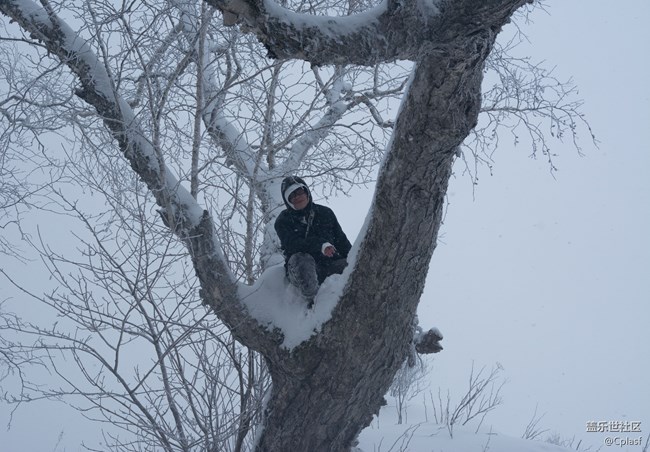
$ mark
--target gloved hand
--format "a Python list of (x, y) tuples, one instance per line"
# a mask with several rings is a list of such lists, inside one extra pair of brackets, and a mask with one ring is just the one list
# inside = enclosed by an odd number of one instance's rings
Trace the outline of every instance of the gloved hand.
[(324, 243), (322, 247), (322, 254), (323, 254), (328, 257), (334, 257), (337, 252), (336, 248), (331, 244), (329, 243)]

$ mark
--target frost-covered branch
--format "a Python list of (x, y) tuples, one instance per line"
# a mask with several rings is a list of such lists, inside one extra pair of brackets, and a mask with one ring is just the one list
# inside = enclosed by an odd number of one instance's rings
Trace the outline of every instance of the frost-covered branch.
[(531, 156), (542, 155), (546, 157), (551, 171), (555, 171), (553, 142), (569, 140), (580, 154), (582, 149), (578, 137), (587, 132), (593, 143), (598, 144), (590, 126), (581, 110), (582, 101), (576, 97), (577, 89), (572, 80), (560, 81), (554, 74), (552, 69), (547, 69), (541, 64), (533, 62), (527, 57), (516, 56), (514, 51), (523, 38), (520, 32), (504, 43), (496, 43), (495, 48), (486, 61), (486, 73), (479, 122), (462, 145), (462, 154), (467, 171), (472, 177), (476, 177), (479, 165), (484, 164), (491, 168), (493, 163), (492, 157), (504, 138), (510, 137), (515, 145), (522, 144), (531, 148)]
[[(158, 449), (167, 451), (194, 450), (198, 442), (215, 445), (204, 450), (224, 450), (218, 445), (234, 437), (240, 419), (256, 413), (260, 405), (264, 384), (247, 372), (258, 374), (256, 364), (236, 346), (225, 328), (210, 312), (197, 306), (196, 280), (178, 267), (186, 259), (180, 245), (151, 214), (151, 202), (144, 189), (130, 195), (123, 206), (116, 202), (109, 191), (102, 193), (112, 210), (132, 217), (116, 230), (94, 225), (95, 219), (64, 198), (59, 199), (67, 212), (78, 219), (89, 234), (77, 231), (78, 246), (84, 256), (71, 259), (53, 250), (42, 240), (29, 242), (50, 271), (55, 288), (43, 297), (30, 292), (28, 284), (22, 286), (0, 268), (0, 279), (4, 286), (15, 286), (23, 295), (22, 303), (37, 302), (43, 312), (52, 311), (57, 317), (56, 325), (36, 326), (7, 315), (0, 309), (0, 361), (16, 367), (14, 374), (24, 380), (23, 392), (8, 401), (16, 404), (41, 398), (60, 398), (95, 421), (105, 422), (134, 434), (138, 441), (156, 444)], [(56, 376), (43, 385), (31, 373), (21, 374), (30, 363), (44, 363)], [(241, 378), (252, 379), (239, 388), (233, 386), (231, 373), (233, 366)], [(115, 437), (111, 450), (125, 450)], [(240, 398), (246, 398), (247, 407), (236, 407)], [(250, 385), (262, 383), (260, 393)], [(218, 426), (208, 419), (218, 419)], [(69, 366), (71, 358), (77, 366)]]
[(390, 29), (399, 29), (405, 23), (410, 23), (415, 28), (425, 28), (424, 23), (438, 12), (435, 2), (414, 2), (401, 8), (398, 1), (388, 0), (369, 10), (343, 17), (319, 16), (297, 13), (282, 7), (273, 1), (255, 0), (205, 0), (221, 10), (229, 23), (240, 22), (245, 30), (253, 32), (267, 48), (271, 56), (277, 58), (298, 58), (307, 60), (317, 65), (350, 63), (371, 65), (382, 61), (413, 58), (416, 50), (415, 45), (404, 45), (413, 37), (402, 33), (393, 33)]
[(28, 0), (17, 2), (2, 0), (0, 4), (0, 10), (15, 20), (35, 39), (39, 40), (75, 73), (81, 85), (76, 94), (95, 108), (118, 142), (121, 149), (133, 168), (148, 186), (162, 208), (166, 210), (167, 219), (175, 228), (180, 220), (192, 225), (197, 225), (201, 218), (201, 211), (191, 199), (185, 196), (187, 193), (159, 160), (155, 150), (140, 128), (133, 112), (126, 102), (116, 93), (113, 81), (89, 45), (53, 12), (47, 10)]
[(343, 64), (373, 65), (381, 62), (418, 59), (424, 41), (433, 47), (429, 57), (435, 58), (438, 52), (445, 52), (448, 45), (457, 34), (470, 35), (493, 23), (494, 15), (510, 16), (523, 2), (514, 2), (507, 0), (490, 0), (479, 2), (472, 0), (441, 1), (437, 0), (413, 0), (406, 2), (395, 0), (386, 0), (365, 11), (348, 16), (319, 16), (297, 13), (282, 7), (272, 0), (205, 0), (222, 11), (226, 24), (241, 23), (244, 30), (253, 32), (266, 47), (271, 57), (283, 59), (295, 58), (304, 60), (316, 65)]
[(294, 142), (290, 149), (288, 157), (283, 161), (280, 171), (281, 174), (289, 174), (297, 170), (311, 148), (315, 146), (331, 132), (331, 128), (336, 124), (347, 110), (347, 106), (342, 95), (351, 87), (345, 82), (345, 70), (339, 66), (336, 71), (331, 88), (325, 90), (328, 107), (327, 111), (323, 115), (311, 129)]
[(14, 1), (0, 0), (0, 11), (19, 23), (21, 27), (43, 43), (51, 53), (55, 55), (73, 71), (81, 85), (76, 94), (95, 108), (112, 134), (132, 168), (147, 186), (161, 208), (161, 214), (166, 225), (185, 242), (190, 251), (197, 274), (202, 283), (202, 299), (214, 309), (241, 342), (256, 348), (269, 344), (267, 331), (260, 327), (254, 319), (249, 316), (238, 300), (235, 281), (222, 254), (211, 216), (200, 207), (191, 195), (171, 173), (150, 141), (139, 126), (138, 121), (127, 102), (119, 96), (110, 77), (88, 44), (54, 13), (28, 0)]

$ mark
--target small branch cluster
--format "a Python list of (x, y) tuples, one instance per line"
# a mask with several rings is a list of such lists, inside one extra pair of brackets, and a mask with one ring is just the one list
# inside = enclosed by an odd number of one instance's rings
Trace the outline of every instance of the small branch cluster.
[(446, 426), (451, 437), (453, 437), (454, 427), (458, 425), (465, 425), (475, 419), (479, 420), (476, 429), (478, 431), (486, 415), (502, 404), (501, 392), (506, 380), (500, 381), (501, 366), (498, 364), (488, 372), (484, 366), (476, 372), (473, 365), (469, 377), (467, 391), (454, 406), (449, 391), (444, 398), (439, 388), (436, 399), (430, 392), (430, 401), (433, 408), (433, 418), (436, 423)]

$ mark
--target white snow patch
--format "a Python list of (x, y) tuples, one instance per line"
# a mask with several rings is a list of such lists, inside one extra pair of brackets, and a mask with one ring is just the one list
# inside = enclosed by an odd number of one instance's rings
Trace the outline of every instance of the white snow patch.
[(417, 396), (409, 400), (403, 408), (404, 424), (398, 424), (397, 399), (386, 394), (387, 403), (374, 418), (370, 425), (361, 432), (358, 439), (359, 444), (355, 452), (391, 451), (396, 452), (479, 452), (483, 451), (498, 452), (568, 452), (568, 449), (545, 442), (518, 438), (503, 434), (491, 424), (489, 419), (480, 416), (464, 426), (459, 422), (450, 429), (447, 425), (431, 422), (433, 410), (427, 411), (427, 396), (423, 393), (424, 406), (417, 403)]
[(250, 314), (261, 324), (272, 330), (278, 328), (284, 336), (283, 346), (291, 350), (319, 332), (322, 325), (330, 319), (332, 312), (338, 301), (341, 290), (340, 285), (347, 279), (340, 275), (334, 275), (327, 278), (320, 288), (311, 310), (307, 308), (307, 304), (298, 291), (288, 281), (285, 276), (284, 264), (279, 264), (268, 268), (252, 286), (239, 286), (239, 295)]
[(206, 105), (206, 111), (217, 111), (216, 117), (212, 120), (212, 124), (223, 134), (225, 140), (232, 146), (232, 150), (227, 151), (229, 154), (239, 156), (239, 163), (245, 166), (248, 175), (254, 176), (256, 168), (256, 162), (249, 144), (246, 140), (243, 132), (240, 131), (225, 117), (222, 105), (218, 105), (214, 103)]
[(281, 6), (272, 0), (264, 0), (265, 9), (269, 15), (298, 28), (302, 27), (307, 28), (319, 28), (323, 34), (329, 35), (333, 37), (353, 33), (376, 22), (379, 16), (384, 13), (387, 7), (387, 0), (384, 0), (376, 6), (365, 11), (349, 16), (317, 16), (309, 14), (296, 13)]
[(198, 226), (203, 214), (203, 209), (194, 198), (191, 194), (171, 172), (169, 168), (165, 166), (165, 183), (171, 193), (175, 193), (176, 201), (183, 210), (182, 215), (189, 219), (192, 226)]
[(26, 16), (31, 18), (35, 22), (47, 23), (50, 20), (45, 10), (39, 5), (27, 0), (16, 0), (14, 2), (23, 13)]
[(393, 423), (386, 423), (374, 422), (370, 426), (361, 432), (357, 451), (364, 452), (371, 452), (379, 450), (407, 451), (416, 452), (424, 451), (447, 452), (478, 452), (483, 451), (506, 452), (568, 452), (568, 449), (544, 442), (521, 439), (503, 435), (495, 431), (483, 431), (476, 432), (472, 429), (460, 426), (456, 426), (453, 431), (453, 439), (450, 435), (446, 426), (432, 423), (408, 424), (397, 425)]

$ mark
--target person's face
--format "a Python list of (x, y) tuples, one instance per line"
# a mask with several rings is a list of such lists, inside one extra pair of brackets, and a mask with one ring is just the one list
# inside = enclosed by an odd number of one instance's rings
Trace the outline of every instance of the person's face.
[(289, 197), (289, 201), (293, 206), (297, 210), (302, 210), (308, 205), (309, 201), (309, 197), (306, 190), (303, 188), (298, 188), (291, 193)]

